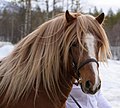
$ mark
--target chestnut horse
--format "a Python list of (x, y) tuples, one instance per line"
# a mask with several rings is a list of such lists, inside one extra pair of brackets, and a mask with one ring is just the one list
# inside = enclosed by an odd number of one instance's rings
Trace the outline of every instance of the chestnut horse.
[(98, 69), (99, 65), (98, 62), (99, 60), (106, 61), (108, 56), (110, 56), (110, 52), (109, 43), (107, 37), (103, 28), (102, 27), (102, 23), (104, 19), (104, 13), (103, 13), (96, 17), (90, 15), (86, 15), (79, 13), (69, 13), (67, 10), (66, 13), (58, 16), (46, 22), (40, 26), (34, 31), (19, 42), (15, 47), (11, 54), (10, 54), (1, 61), (0, 66), (0, 108), (65, 108), (65, 103), (70, 92), (73, 84), (76, 79), (81, 86), (84, 93), (93, 94), (97, 92), (100, 88), (101, 82), (99, 77), (99, 73)]

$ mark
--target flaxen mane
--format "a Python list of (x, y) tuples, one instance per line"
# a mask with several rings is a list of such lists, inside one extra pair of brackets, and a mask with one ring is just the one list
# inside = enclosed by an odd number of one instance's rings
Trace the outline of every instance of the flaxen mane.
[[(60, 76), (62, 70), (61, 68), (61, 64), (64, 65), (66, 71), (67, 69), (69, 50), (71, 43), (77, 38), (79, 42), (82, 47), (83, 47), (82, 37), (86, 35), (85, 34), (89, 32), (95, 34), (96, 38), (100, 42), (101, 46), (99, 52), (99, 60), (106, 61), (108, 56), (110, 55), (108, 39), (101, 25), (96, 21), (94, 17), (88, 15), (78, 14), (72, 14), (76, 19), (72, 24), (68, 25), (67, 23), (64, 15), (59, 16), (45, 23), (40, 26), (34, 31), (23, 39), (16, 45), (14, 50), (10, 55), (3, 59), (3, 60), (0, 67), (0, 92), (1, 96), (4, 92), (6, 92), (3, 103), (5, 102), (18, 101), (21, 97), (29, 95), (30, 91), (34, 88), (36, 92), (36, 96), (40, 88), (39, 87), (40, 83), (43, 83), (43, 85), (48, 95), (51, 94), (53, 98), (57, 99), (57, 90), (61, 91), (60, 87), (59, 86), (59, 74)], [(57, 89), (56, 91), (56, 87), (57, 85)]]

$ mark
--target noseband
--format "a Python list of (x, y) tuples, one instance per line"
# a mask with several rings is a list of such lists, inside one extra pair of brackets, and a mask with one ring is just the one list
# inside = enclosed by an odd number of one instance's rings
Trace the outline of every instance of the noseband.
[(72, 55), (72, 51), (70, 47), (70, 52), (72, 59), (72, 66), (75, 71), (75, 73), (74, 74), (77, 81), (78, 82), (74, 84), (79, 85), (81, 82), (82, 78), (81, 78), (79, 70), (87, 64), (91, 62), (95, 62), (99, 68), (99, 64), (97, 60), (93, 58), (86, 59), (86, 60), (81, 62), (79, 65), (80, 66), (77, 66), (77, 62), (76, 64), (73, 54)]
[[(78, 86), (80, 83), (81, 85), (82, 78), (81, 78), (79, 70), (87, 64), (91, 62), (95, 62), (99, 68), (99, 64), (97, 60), (93, 58), (86, 59), (86, 60), (81, 62), (79, 65), (80, 66), (77, 66), (78, 62), (77, 64), (72, 53), (72, 51), (70, 47), (70, 52), (72, 59), (72, 66), (75, 71), (74, 76), (76, 78), (77, 82), (73, 83)], [(70, 94), (70, 96), (76, 104), (78, 107), (79, 108), (83, 108), (81, 106), (74, 97)]]

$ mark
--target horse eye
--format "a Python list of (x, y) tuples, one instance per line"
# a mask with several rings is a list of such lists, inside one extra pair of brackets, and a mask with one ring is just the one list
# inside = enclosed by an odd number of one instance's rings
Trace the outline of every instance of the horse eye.
[(72, 46), (73, 47), (78, 47), (78, 44), (77, 43), (73, 43)]
[(98, 46), (99, 48), (102, 47), (102, 43), (100, 42), (98, 42)]

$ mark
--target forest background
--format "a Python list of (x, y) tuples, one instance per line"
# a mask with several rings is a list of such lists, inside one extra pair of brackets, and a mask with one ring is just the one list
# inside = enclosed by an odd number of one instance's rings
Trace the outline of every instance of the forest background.
[[(66, 3), (65, 0), (53, 0), (51, 5), (50, 2), (52, 0), (14, 0), (9, 2), (4, 3), (4, 5), (1, 5), (0, 10), (0, 41), (8, 41), (14, 44), (15, 44), (21, 39), (34, 30), (40, 25), (46, 21), (54, 17), (56, 14), (65, 12), (65, 8), (64, 8), (66, 5), (66, 9), (70, 10), (72, 12), (77, 12), (75, 11), (83, 12), (80, 0), (66, 0)], [(106, 19), (104, 23), (104, 29), (105, 29), (108, 36), (113, 54), (115, 57), (113, 58), (119, 59), (120, 59), (120, 8), (115, 14), (111, 8), (110, 8), (106, 14)], [(96, 16), (104, 11), (102, 9), (98, 10), (96, 6), (91, 12), (91, 9), (90, 8), (88, 14), (90, 14), (94, 16)], [(58, 5), (61, 4), (63, 5)], [(117, 55), (117, 58), (116, 57)]]

